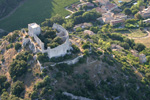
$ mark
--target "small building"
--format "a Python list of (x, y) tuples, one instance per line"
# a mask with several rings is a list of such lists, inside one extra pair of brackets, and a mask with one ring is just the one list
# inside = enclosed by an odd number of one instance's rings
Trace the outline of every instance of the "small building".
[(110, 1), (108, 0), (97, 0), (95, 1), (101, 4), (99, 5), (105, 5)]
[(142, 21), (145, 23), (150, 23), (150, 18)]
[(145, 55), (144, 54), (140, 54), (139, 57), (140, 63), (144, 63), (147, 62), (147, 59)]
[(114, 14), (114, 19), (125, 19), (123, 20), (127, 19), (127, 15), (123, 14), (124, 13), (120, 13), (115, 15)]
[(111, 20), (110, 23), (111, 26), (113, 26), (124, 23), (125, 20), (121, 19), (114, 19), (116, 20)]
[(144, 18), (150, 18), (150, 5), (149, 7), (143, 10), (144, 11), (139, 11), (138, 13)]
[(105, 8), (109, 11), (110, 11), (114, 9), (119, 7), (116, 5), (116, 4), (108, 2), (107, 4), (106, 2)]
[(109, 12), (102, 14), (102, 21), (105, 23), (110, 23), (110, 21), (114, 19), (114, 13), (110, 12)]
[(89, 2), (87, 4), (86, 3), (87, 7), (91, 7), (89, 8), (94, 7), (94, 4)]
[(102, 14), (107, 12), (106, 9), (100, 8), (101, 7), (96, 7), (96, 10), (97, 12)]

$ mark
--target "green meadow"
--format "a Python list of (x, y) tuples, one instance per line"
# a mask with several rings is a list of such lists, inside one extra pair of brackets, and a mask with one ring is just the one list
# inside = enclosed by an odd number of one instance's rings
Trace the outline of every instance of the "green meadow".
[(49, 18), (57, 14), (64, 16), (68, 15), (69, 14), (71, 13), (65, 10), (66, 5), (67, 6), (69, 6), (69, 5), (79, 1), (80, 0), (28, 0), (19, 8), (10, 16), (9, 17), (4, 19), (5, 20), (0, 21), (0, 29), (3, 29), (7, 31), (11, 31), (19, 29), (26, 27), (27, 27), (27, 24), (30, 23), (35, 22), (39, 24), (45, 20), (47, 18)]

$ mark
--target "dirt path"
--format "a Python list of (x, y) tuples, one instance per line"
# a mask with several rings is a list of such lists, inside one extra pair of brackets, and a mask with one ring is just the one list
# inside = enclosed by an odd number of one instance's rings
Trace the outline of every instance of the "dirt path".
[(11, 15), (20, 7), (28, 0), (23, 0), (25, 1), (20, 2), (18, 6), (14, 9), (7, 15), (2, 18), (0, 18), (0, 21), (5, 19), (6, 18), (7, 18)]
[(132, 67), (135, 73), (139, 78), (140, 79), (141, 79), (145, 76), (140, 72), (139, 72), (133, 65)]
[(74, 12), (69, 9), (68, 8), (67, 6), (65, 9), (73, 14), (74, 13), (76, 12)]
[(130, 37), (128, 38), (133, 39), (139, 39), (150, 38), (150, 33), (146, 28), (145, 30), (147, 33), (147, 35), (142, 37), (132, 37), (134, 38)]

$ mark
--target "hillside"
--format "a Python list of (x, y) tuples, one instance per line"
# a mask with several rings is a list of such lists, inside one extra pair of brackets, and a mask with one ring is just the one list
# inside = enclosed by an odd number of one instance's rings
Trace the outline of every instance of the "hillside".
[[(12, 31), (18, 29), (22, 29), (20, 28), (26, 27), (27, 24), (32, 22), (36, 22), (40, 24), (42, 22), (47, 18), (49, 18), (57, 14), (59, 14), (63, 16), (65, 16), (71, 13), (67, 11), (66, 12), (65, 7), (66, 7), (75, 2), (80, 1), (78, 0), (27, 0), (25, 3), (10, 16), (7, 18), (1, 21), (0, 22), (0, 29), (3, 29), (7, 31)], [(11, 1), (13, 0), (9, 0)]]
[[(22, 6), (30, 11), (29, 15), (20, 15), (28, 17), (24, 22), (29, 21), (24, 27), (13, 31), (0, 39), (0, 100), (149, 100), (150, 96), (150, 40), (149, 42), (150, 34), (150, 8), (148, 0), (137, 0), (137, 2), (132, 0), (123, 1), (122, 3), (117, 3), (107, 0), (101, 0), (100, 3), (95, 0), (80, 0), (80, 2), (72, 4), (74, 1), (62, 2), (54, 2), (60, 0), (51, 0), (51, 5), (51, 10), (46, 10), (45, 7), (49, 8), (49, 1), (43, 0), (43, 3), (48, 3), (43, 5), (41, 0), (38, 6), (33, 6), (32, 11), (25, 7), (24, 6), (29, 3), (33, 4), (33, 0), (27, 2)], [(37, 23), (30, 22), (29, 18), (37, 20), (38, 18), (35, 14), (44, 13), (41, 9), (45, 9), (45, 11), (50, 11), (53, 10), (53, 15), (49, 18)], [(63, 16), (68, 13), (64, 9), (70, 2), (70, 5), (66, 9), (73, 13), (67, 18)], [(18, 23), (12, 27), (15, 27), (22, 24)], [(58, 8), (58, 10), (56, 11), (52, 8)], [(45, 12), (45, 15), (49, 15), (48, 12)], [(31, 13), (34, 9), (35, 13)], [(41, 18), (45, 18), (40, 14)], [(22, 9), (18, 9), (17, 12)], [(59, 14), (55, 13), (55, 12), (59, 12)], [(55, 5), (59, 4), (59, 6)]]
[[(150, 91), (149, 86), (150, 81), (149, 78), (149, 61), (150, 63), (149, 56), (150, 56), (148, 48), (141, 44), (137, 44), (132, 40), (125, 37), (119, 33), (102, 33), (98, 27), (86, 28), (94, 31), (98, 31), (97, 34), (89, 34), (84, 32), (84, 30), (79, 27), (76, 32), (69, 33), (70, 40), (72, 43), (71, 47), (74, 48), (64, 56), (56, 57), (49, 59), (47, 53), (40, 53), (40, 45), (36, 42), (35, 38), (31, 37), (28, 33), (18, 30), (11, 33), (4, 37), (1, 41), (1, 47), (0, 45), (1, 55), (0, 53), (1, 60), (0, 79), (3, 83), (0, 90), (2, 100), (6, 100), (10, 98), (14, 98), (19, 100), (19, 98), (26, 99), (30, 99), (34, 100), (38, 98), (39, 99), (56, 100), (73, 100), (74, 97), (79, 98), (79, 97), (84, 98), (88, 100), (104, 100), (108, 99), (125, 100), (149, 100), (149, 96)], [(42, 31), (40, 37), (45, 43), (49, 42), (51, 47), (55, 48), (60, 41), (54, 34), (57, 30), (53, 31), (51, 27), (53, 23), (63, 23), (66, 19), (58, 15), (57, 15), (42, 23), (43, 27), (41, 27)], [(93, 10), (92, 11), (79, 13), (85, 15), (81, 17), (89, 18), (87, 19), (91, 21), (91, 17), (86, 17), (90, 14), (96, 17), (100, 15)], [(80, 55), (84, 55), (77, 63), (69, 65), (67, 61), (74, 59)], [(79, 12), (72, 15), (70, 19), (73, 19)], [(144, 60), (146, 56), (149, 60)], [(24, 29), (28, 32), (30, 30)], [(26, 41), (30, 39), (29, 43)], [(105, 25), (105, 27), (111, 27)], [(67, 96), (69, 95), (73, 97)]]

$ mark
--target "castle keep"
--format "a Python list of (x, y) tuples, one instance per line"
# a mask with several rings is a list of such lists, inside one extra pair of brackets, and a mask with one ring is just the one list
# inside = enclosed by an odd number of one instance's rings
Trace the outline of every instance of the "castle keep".
[(47, 49), (44, 48), (44, 44), (38, 37), (39, 34), (41, 34), (41, 29), (39, 25), (35, 23), (30, 23), (32, 24), (28, 24), (28, 32), (29, 36), (33, 37), (36, 42), (39, 46), (40, 47), (40, 51), (43, 53), (48, 53), (48, 56), (49, 58), (62, 56), (68, 53), (67, 52), (69, 49), (70, 51), (71, 46), (70, 45), (72, 44), (70, 44), (68, 31), (61, 26), (62, 25), (54, 24), (52, 28), (57, 30), (59, 32), (55, 34), (60, 37), (61, 37), (64, 42), (64, 43), (54, 48), (47, 47)]

